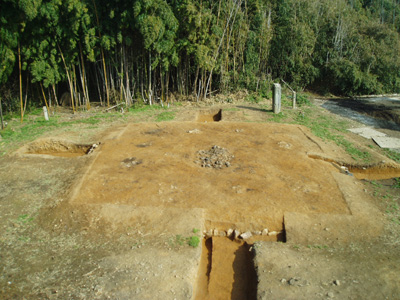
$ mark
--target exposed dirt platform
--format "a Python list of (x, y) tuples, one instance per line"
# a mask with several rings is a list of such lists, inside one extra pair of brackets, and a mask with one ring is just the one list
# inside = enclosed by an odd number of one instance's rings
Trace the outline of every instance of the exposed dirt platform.
[[(105, 141), (97, 157), (83, 180), (72, 201), (76, 204), (113, 204), (152, 207), (201, 208), (206, 210), (206, 218), (210, 227), (214, 223), (223, 228), (218, 229), (238, 228), (242, 231), (270, 229), (280, 231), (283, 227), (283, 216), (285, 212), (338, 214), (350, 214), (349, 209), (331, 173), (338, 172), (331, 164), (309, 158), (306, 152), (319, 150), (317, 145), (305, 136), (298, 126), (265, 124), (221, 123), (172, 123), (156, 124), (130, 124), (121, 132), (117, 138)], [(234, 156), (228, 167), (221, 169), (205, 168), (197, 163), (199, 150), (208, 149), (215, 144), (226, 149)]]

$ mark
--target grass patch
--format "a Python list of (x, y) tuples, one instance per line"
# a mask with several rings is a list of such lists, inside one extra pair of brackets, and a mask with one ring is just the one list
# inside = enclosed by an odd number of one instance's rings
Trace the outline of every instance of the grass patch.
[(400, 163), (400, 153), (393, 151), (389, 149), (384, 149), (385, 155), (391, 159), (398, 163)]
[(18, 222), (22, 224), (25, 224), (34, 220), (34, 218), (33, 217), (29, 217), (29, 215), (27, 214), (22, 214), (24, 215), (20, 215), (18, 218)]
[[(170, 238), (169, 241), (169, 245), (172, 247), (177, 247), (185, 245), (185, 244), (189, 246), (194, 248), (198, 247), (200, 243), (200, 239), (197, 235), (193, 235), (188, 237), (185, 237), (181, 235), (176, 235), (175, 238)], [(196, 234), (201, 230), (198, 229), (193, 229), (193, 233)]]
[(175, 118), (175, 114), (174, 112), (166, 111), (167, 112), (163, 112), (157, 115), (156, 120), (156, 122), (160, 122), (169, 121), (173, 120)]
[(304, 106), (309, 106), (311, 105), (311, 101), (310, 101), (308, 96), (306, 94), (300, 93), (296, 95), (296, 102), (297, 106), (301, 107)]
[(286, 121), (287, 117), (287, 114), (283, 112), (279, 112), (281, 113), (275, 114), (273, 112), (272, 121), (273, 122), (278, 123), (282, 123), (282, 122)]
[(79, 124), (85, 124), (89, 125), (84, 129), (96, 129), (98, 124), (102, 123), (111, 122), (122, 119), (126, 119), (126, 116), (122, 115), (119, 113), (106, 113), (100, 112), (93, 114), (91, 113), (79, 114), (73, 118), (68, 118), (59, 115), (51, 116), (47, 122), (42, 115), (42, 111), (40, 109), (32, 111), (34, 112), (25, 115), (23, 124), (19, 119), (13, 119), (9, 121), (8, 125), (5, 129), (0, 131), (1, 138), (0, 145), (1, 153), (0, 151), (0, 156), (5, 155), (7, 152), (12, 151), (19, 147), (21, 143), (26, 143), (38, 138), (44, 134), (60, 128), (64, 128)]
[(135, 114), (146, 113), (152, 113), (159, 110), (164, 109), (162, 106), (158, 105), (151, 105), (137, 104), (133, 105), (135, 106), (130, 107), (128, 111), (131, 113)]
[(188, 245), (194, 248), (198, 247), (200, 243), (200, 238), (197, 236), (191, 236), (188, 240)]
[[(306, 94), (299, 94), (297, 97), (299, 109), (294, 110), (292, 109), (286, 109), (278, 114), (270, 113), (268, 114), (272, 117), (268, 120), (277, 123), (287, 123), (303, 125), (311, 129), (313, 134), (325, 141), (332, 141), (345, 150), (354, 160), (361, 161), (365, 163), (369, 162), (371, 158), (371, 154), (367, 151), (361, 150), (354, 146), (354, 144), (347, 140), (343, 135), (349, 127), (349, 123), (347, 121), (337, 120), (333, 117), (324, 113), (317, 107), (313, 105)], [(291, 104), (291, 101), (286, 100), (283, 96), (282, 101), (283, 106)], [(400, 162), (400, 153), (398, 156)], [(396, 156), (396, 154), (392, 154), (392, 156)]]
[(232, 108), (224, 108), (224, 111), (239, 111), (239, 109), (235, 107), (230, 107)]
[(43, 117), (39, 117), (32, 120), (28, 120), (21, 124), (17, 121), (10, 123), (7, 128), (0, 132), (3, 139), (3, 141), (7, 144), (14, 142), (24, 141), (31, 140), (39, 136), (45, 132), (58, 128), (62, 126), (59, 122), (57, 117), (53, 117), (47, 122)]
[(245, 99), (246, 103), (247, 102), (258, 104), (258, 103), (263, 101), (263, 99), (260, 95), (256, 94), (252, 94), (248, 95)]

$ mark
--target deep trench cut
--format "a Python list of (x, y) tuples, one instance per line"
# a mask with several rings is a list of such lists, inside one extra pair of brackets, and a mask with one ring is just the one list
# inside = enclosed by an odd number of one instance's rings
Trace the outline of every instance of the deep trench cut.
[(195, 300), (227, 299), (240, 299), (255, 300), (257, 293), (257, 276), (254, 264), (254, 253), (253, 248), (254, 242), (260, 240), (274, 242), (284, 242), (284, 235), (259, 237), (248, 241), (231, 239), (226, 237), (213, 237), (203, 239), (201, 260), (198, 274)]
[(83, 156), (93, 151), (97, 146), (97, 144), (79, 144), (68, 141), (63, 140), (47, 139), (41, 139), (27, 145), (23, 151), (24, 154), (33, 154), (48, 155), (60, 157), (78, 157)]
[(213, 110), (203, 111), (199, 112), (199, 114), (197, 118), (197, 122), (218, 122), (222, 120), (222, 109), (218, 109), (220, 110)]

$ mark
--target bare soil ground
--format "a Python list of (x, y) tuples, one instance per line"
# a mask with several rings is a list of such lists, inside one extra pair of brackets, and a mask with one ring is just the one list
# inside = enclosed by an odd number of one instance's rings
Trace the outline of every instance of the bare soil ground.
[[(174, 122), (155, 122), (163, 112), (143, 113), (96, 124), (79, 123), (43, 134), (39, 140), (1, 158), (0, 172), (0, 299), (311, 299), (337, 298), (342, 299), (400, 299), (399, 277), (400, 249), (399, 189), (395, 180), (371, 181), (377, 170), (381, 179), (390, 166), (389, 177), (399, 177), (395, 165), (377, 149), (369, 147), (370, 143), (348, 133), (347, 138), (372, 153), (368, 164), (356, 161), (340, 147), (316, 137), (304, 126), (271, 123), (270, 102), (258, 104), (246, 103), (197, 105), (192, 103), (171, 109), (174, 114)], [(201, 167), (199, 151), (208, 150), (216, 144), (234, 156), (224, 168)], [(245, 240), (225, 237), (231, 229), (252, 233), (252, 237)], [(361, 174), (343, 175), (340, 165), (357, 166)], [(91, 155), (83, 155), (80, 146), (100, 145)], [(222, 122), (213, 122), (220, 109), (222, 113)], [(202, 240), (199, 246), (194, 245), (197, 237)], [(267, 228), (272, 234), (260, 235)], [(66, 112), (62, 118), (71, 118)]]

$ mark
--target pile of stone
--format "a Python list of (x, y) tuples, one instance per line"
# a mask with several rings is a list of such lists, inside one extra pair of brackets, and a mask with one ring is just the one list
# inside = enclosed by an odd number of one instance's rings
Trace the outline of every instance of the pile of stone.
[(213, 145), (210, 150), (201, 150), (197, 152), (198, 157), (198, 161), (195, 161), (202, 167), (220, 169), (228, 167), (232, 166), (231, 165), (231, 161), (234, 157), (234, 155), (231, 155), (227, 149), (220, 147), (221, 146)]
[(243, 232), (237, 229), (233, 229), (231, 228), (227, 230), (210, 229), (206, 231), (202, 232), (205, 238), (218, 237), (226, 237), (237, 240), (246, 240), (254, 236), (276, 236), (280, 234), (282, 234), (282, 232), (273, 231), (269, 231), (266, 227), (261, 231), (245, 231)]

